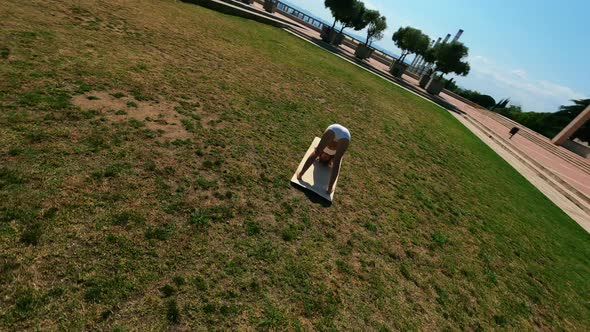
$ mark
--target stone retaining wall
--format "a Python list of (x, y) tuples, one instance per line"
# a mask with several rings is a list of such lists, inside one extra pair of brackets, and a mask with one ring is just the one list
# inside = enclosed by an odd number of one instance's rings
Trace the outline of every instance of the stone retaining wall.
[(181, 0), (182, 2), (196, 4), (216, 11), (235, 16), (239, 16), (266, 24), (281, 28), (287, 27), (287, 24), (275, 19), (249, 11), (250, 9), (248, 5), (244, 4), (245, 8), (240, 8), (241, 3), (236, 2), (235, 4), (216, 0)]

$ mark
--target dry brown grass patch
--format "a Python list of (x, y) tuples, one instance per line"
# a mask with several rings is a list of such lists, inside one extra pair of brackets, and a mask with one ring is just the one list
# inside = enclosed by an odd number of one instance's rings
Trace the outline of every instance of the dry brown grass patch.
[(85, 94), (77, 95), (72, 98), (72, 103), (84, 110), (89, 111), (93, 110), (100, 111), (110, 122), (121, 123), (134, 119), (145, 122), (146, 127), (157, 132), (161, 133), (161, 138), (170, 140), (179, 139), (188, 139), (194, 135), (185, 129), (182, 125), (181, 118), (174, 110), (179, 104), (164, 101), (160, 102), (146, 101), (139, 101), (130, 96), (126, 96), (117, 98), (112, 95), (117, 93), (117, 91), (110, 92), (94, 91)]

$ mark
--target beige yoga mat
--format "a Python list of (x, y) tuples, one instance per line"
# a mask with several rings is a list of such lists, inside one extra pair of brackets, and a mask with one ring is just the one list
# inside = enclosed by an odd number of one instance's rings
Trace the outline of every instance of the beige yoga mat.
[(320, 142), (320, 137), (315, 137), (315, 138), (304, 156), (291, 180), (291, 182), (304, 188), (312, 191), (329, 201), (332, 202), (336, 189), (338, 178), (336, 180), (334, 184), (334, 189), (330, 195), (328, 195), (327, 190), (329, 184), (331, 171), (331, 167), (324, 164), (317, 160), (310, 167), (303, 176), (301, 181), (297, 179), (297, 175), (302, 168), (305, 162)]

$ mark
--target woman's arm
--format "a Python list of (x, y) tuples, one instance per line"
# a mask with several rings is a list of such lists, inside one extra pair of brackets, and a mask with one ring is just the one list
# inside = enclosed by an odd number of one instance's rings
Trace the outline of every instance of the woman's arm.
[(328, 194), (332, 193), (334, 189), (334, 185), (339, 174), (342, 158), (349, 145), (349, 140), (342, 139), (338, 141), (338, 145), (336, 149), (336, 153), (334, 157), (332, 169), (330, 177), (330, 181), (327, 190)]
[(305, 174), (305, 173), (314, 162), (319, 155), (316, 148), (310, 155), (304, 164), (300, 172), (297, 176), (298, 180), (302, 180), (303, 174)]
[(318, 145), (309, 157), (302, 168), (300, 172), (297, 176), (298, 179), (301, 180), (303, 175), (320, 155), (325, 148), (334, 138), (334, 133), (330, 130), (326, 130), (323, 134), (320, 141)]

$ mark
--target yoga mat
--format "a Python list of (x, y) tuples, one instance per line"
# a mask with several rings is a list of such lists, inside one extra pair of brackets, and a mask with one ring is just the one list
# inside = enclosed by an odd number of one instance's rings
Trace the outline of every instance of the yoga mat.
[(311, 190), (325, 199), (331, 202), (333, 201), (334, 193), (336, 189), (338, 178), (336, 180), (334, 184), (334, 189), (330, 195), (328, 195), (327, 190), (329, 184), (331, 171), (331, 167), (324, 164), (317, 160), (313, 163), (303, 176), (301, 181), (297, 179), (297, 175), (302, 168), (305, 162), (320, 142), (320, 138), (316, 136), (305, 154), (291, 180), (291, 182), (308, 190)]

